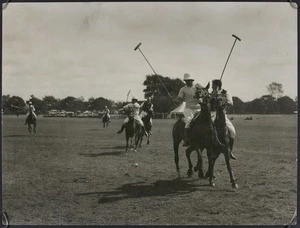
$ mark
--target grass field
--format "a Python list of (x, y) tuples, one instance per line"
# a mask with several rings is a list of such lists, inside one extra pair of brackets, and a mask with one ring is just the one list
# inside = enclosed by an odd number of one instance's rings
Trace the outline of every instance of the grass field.
[[(223, 155), (216, 162), (215, 173), (217, 177), (215, 188), (207, 186), (209, 180), (199, 180), (196, 174), (189, 179), (186, 174), (188, 167), (184, 147), (180, 148), (180, 165), (182, 178), (178, 181), (174, 161), (172, 146), (171, 129), (176, 120), (154, 120), (153, 135), (150, 145), (143, 144), (137, 153), (132, 152), (125, 156), (125, 136), (116, 134), (121, 124), (121, 120), (113, 120), (108, 129), (103, 129), (99, 119), (48, 118), (38, 117), (37, 134), (30, 135), (24, 125), (24, 117), (3, 116), (2, 176), (3, 180), (3, 209), (8, 215), (10, 224), (43, 224), (47, 225), (74, 224), (82, 225), (141, 224), (288, 224), (296, 208), (297, 186), (297, 115), (258, 116), (254, 115), (252, 121), (244, 120), (245, 116), (234, 116), (233, 123), (238, 131), (234, 151), (238, 161), (232, 161), (233, 170), (238, 181), (239, 189), (232, 190)], [(196, 152), (191, 155), (196, 165)], [(138, 161), (139, 167), (131, 166)], [(204, 166), (207, 168), (206, 154)]]

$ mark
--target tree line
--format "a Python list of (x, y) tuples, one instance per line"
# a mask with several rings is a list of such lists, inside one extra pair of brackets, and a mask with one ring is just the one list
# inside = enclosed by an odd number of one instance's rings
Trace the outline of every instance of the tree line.
[[(58, 99), (53, 96), (45, 96), (41, 99), (31, 95), (29, 100), (33, 103), (37, 114), (45, 114), (51, 110), (57, 110), (61, 111), (62, 110), (75, 112), (80, 111), (82, 112), (87, 110), (90, 111), (103, 111), (107, 105), (110, 110), (116, 110), (122, 107), (125, 104), (122, 102), (115, 102), (112, 100), (101, 97), (97, 98), (90, 97), (86, 102), (83, 97), (76, 98), (71, 96), (69, 96), (63, 99)], [(23, 114), (27, 111), (24, 109), (26, 100), (25, 102), (20, 96), (2, 95), (2, 107), (4, 114)], [(20, 110), (18, 107), (24, 108)]]
[[(267, 94), (248, 102), (243, 102), (238, 96), (233, 96), (233, 106), (228, 108), (227, 113), (232, 114), (293, 114), (297, 109), (297, 96), (294, 100), (287, 96), (283, 96), (284, 91), (280, 83), (273, 82), (266, 86), (266, 90)], [(110, 110), (115, 111), (127, 104), (124, 102), (117, 102), (103, 97), (95, 98), (91, 97), (87, 101), (82, 97), (77, 98), (70, 96), (63, 99), (58, 99), (51, 95), (45, 96), (41, 99), (31, 95), (30, 99), (34, 105), (38, 114), (44, 114), (53, 109), (69, 111), (75, 112), (80, 111), (103, 111), (106, 105)], [(143, 90), (145, 98), (151, 97), (154, 108), (155, 114), (168, 114), (179, 105), (175, 101), (179, 91), (185, 84), (180, 78), (173, 79), (169, 77), (165, 77), (160, 75), (146, 75), (146, 78), (143, 84), (146, 88)], [(24, 111), (14, 107), (25, 107), (25, 102), (22, 98), (17, 96), (3, 95), (2, 98), (2, 107), (4, 114), (26, 113)]]

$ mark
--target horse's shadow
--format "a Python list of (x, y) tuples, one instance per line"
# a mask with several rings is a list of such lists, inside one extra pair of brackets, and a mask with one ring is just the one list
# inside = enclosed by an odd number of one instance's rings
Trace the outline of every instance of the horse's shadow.
[(122, 154), (122, 152), (120, 151), (114, 151), (112, 152), (95, 153), (79, 153), (79, 155), (89, 157), (93, 157), (108, 156), (117, 156)]
[(145, 182), (129, 183), (121, 186), (112, 191), (89, 192), (76, 194), (76, 196), (84, 196), (95, 195), (100, 197), (97, 203), (109, 203), (126, 199), (139, 198), (147, 197), (160, 196), (182, 195), (197, 191), (199, 190), (199, 185), (196, 183), (192, 183), (197, 180), (184, 180), (174, 179), (172, 180), (159, 180), (153, 183), (149, 184), (145, 184)]
[(124, 149), (127, 147), (125, 145), (121, 146), (123, 145), (119, 145), (117, 146), (106, 146), (99, 148), (102, 149)]
[(8, 137), (30, 137), (30, 135), (28, 134), (24, 135), (4, 135), (3, 138)]

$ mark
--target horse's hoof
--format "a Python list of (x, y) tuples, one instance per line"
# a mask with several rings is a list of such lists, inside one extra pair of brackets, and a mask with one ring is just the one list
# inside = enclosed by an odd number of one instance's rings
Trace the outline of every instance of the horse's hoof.
[(150, 143), (150, 141), (147, 141), (147, 145), (151, 144)]
[(189, 169), (187, 173), (188, 177), (190, 177), (194, 174), (193, 173), (192, 169)]
[(215, 183), (213, 182), (212, 181), (209, 185), (209, 186), (214, 187), (215, 187)]
[(205, 179), (205, 176), (203, 172), (199, 172), (198, 175), (199, 178), (201, 179)]
[(205, 174), (204, 179), (210, 178), (209, 177), (209, 175), (208, 170)]
[(232, 183), (232, 188), (237, 189), (239, 188), (237, 184), (236, 183)]
[(137, 150), (135, 148), (134, 152), (137, 153)]

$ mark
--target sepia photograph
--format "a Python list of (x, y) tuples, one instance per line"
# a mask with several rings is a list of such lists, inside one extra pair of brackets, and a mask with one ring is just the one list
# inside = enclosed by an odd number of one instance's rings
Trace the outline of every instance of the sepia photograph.
[(67, 225), (75, 226), (132, 225), (293, 225), (297, 219), (297, 149), (298, 89), (297, 64), (298, 51), (297, 8), (288, 2), (42, 2), (11, 2), (2, 6), (2, 217), (3, 225), (50, 225), (54, 226)]

